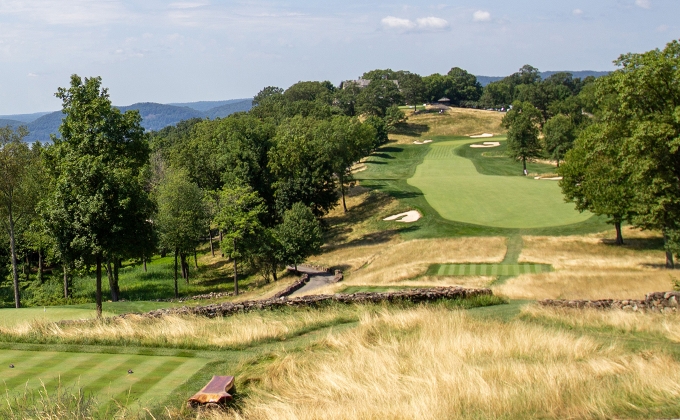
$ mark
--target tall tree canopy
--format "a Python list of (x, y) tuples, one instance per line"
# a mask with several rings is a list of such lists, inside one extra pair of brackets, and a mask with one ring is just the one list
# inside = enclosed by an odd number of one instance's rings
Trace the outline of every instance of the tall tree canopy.
[(54, 145), (50, 150), (48, 167), (55, 180), (52, 193), (47, 202), (47, 226), (65, 253), (74, 252), (87, 263), (94, 263), (96, 267), (96, 288), (97, 312), (101, 316), (101, 265), (103, 260), (112, 255), (119, 256), (128, 254), (130, 244), (143, 232), (151, 229), (152, 203), (144, 187), (145, 183), (141, 176), (143, 167), (149, 162), (149, 147), (138, 111), (129, 111), (122, 113), (111, 105), (107, 89), (102, 88), (100, 77), (82, 79), (76, 75), (72, 75), (70, 88), (59, 88), (56, 96), (63, 100), (63, 112), (65, 116), (60, 127), (61, 138), (53, 138)]
[(508, 150), (508, 154), (512, 159), (522, 160), (524, 173), (526, 174), (526, 162), (542, 156), (542, 150), (539, 138), (539, 129), (540, 113), (532, 104), (525, 102), (515, 102), (512, 109), (505, 116), (502, 121), (503, 125), (508, 129), (507, 138)]

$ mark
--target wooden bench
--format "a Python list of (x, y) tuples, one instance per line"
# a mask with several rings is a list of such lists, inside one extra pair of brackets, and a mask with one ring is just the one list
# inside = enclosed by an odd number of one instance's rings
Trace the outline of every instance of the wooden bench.
[(213, 376), (210, 382), (197, 393), (188, 400), (188, 404), (190, 407), (223, 405), (232, 400), (233, 398), (229, 392), (234, 392), (234, 376)]

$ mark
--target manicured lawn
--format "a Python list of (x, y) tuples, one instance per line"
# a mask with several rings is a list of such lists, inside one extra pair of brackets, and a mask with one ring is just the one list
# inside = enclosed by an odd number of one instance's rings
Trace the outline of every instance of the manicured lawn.
[[(427, 201), (444, 219), (478, 225), (505, 228), (526, 229), (568, 225), (586, 221), (593, 215), (587, 213), (580, 213), (575, 210), (573, 204), (565, 203), (559, 186), (556, 181), (538, 180), (521, 176), (494, 176), (481, 174), (472, 161), (455, 153), (456, 148), (467, 148), (473, 140), (464, 140), (440, 142), (432, 144), (429, 152), (408, 182), (422, 191)], [(500, 164), (506, 164), (509, 159), (501, 157), (487, 157), (490, 162), (496, 161)]]
[(517, 276), (523, 274), (532, 274), (548, 272), (552, 271), (552, 266), (545, 264), (539, 264), (525, 263), (523, 264), (435, 264), (428, 269), (428, 274), (438, 276)]
[[(147, 404), (166, 396), (202, 368), (209, 361), (201, 358), (193, 358), (115, 354), (79, 353), (40, 351), (0, 350), (0, 370), (3, 383), (1, 386), (10, 393), (23, 390), (24, 388), (35, 389), (41, 388), (43, 383), (49, 392), (59, 387), (81, 387), (85, 392), (95, 394), (101, 402), (113, 399), (126, 406), (135, 403)], [(10, 363), (16, 367), (9, 368)], [(134, 371), (129, 375), (128, 370)]]

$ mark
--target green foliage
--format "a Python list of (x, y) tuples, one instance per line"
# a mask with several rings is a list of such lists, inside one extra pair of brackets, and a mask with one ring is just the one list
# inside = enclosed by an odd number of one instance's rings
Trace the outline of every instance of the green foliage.
[(338, 197), (336, 183), (334, 176), (334, 161), (330, 146), (324, 140), (324, 133), (318, 129), (322, 126), (319, 120), (297, 116), (283, 122), (277, 129), (273, 146), (269, 153), (269, 166), (275, 178), (274, 186), (277, 211), (281, 214), (297, 202), (302, 202), (313, 210), (316, 215), (323, 215), (336, 205)]
[(235, 185), (224, 187), (219, 194), (219, 206), (215, 220), (224, 233), (221, 248), (226, 255), (233, 259), (247, 257), (253, 253), (256, 248), (258, 235), (262, 229), (261, 218), (265, 212), (265, 207), (260, 197), (250, 186)]
[(545, 147), (547, 154), (559, 164), (560, 160), (563, 160), (566, 153), (572, 148), (575, 137), (576, 126), (568, 116), (562, 114), (558, 114), (547, 121), (543, 128)]
[(301, 264), (308, 257), (319, 253), (323, 242), (323, 237), (320, 225), (318, 221), (310, 209), (302, 203), (295, 203), (290, 210), (287, 210), (284, 214), (282, 223), (276, 227), (275, 234), (281, 245), (280, 252), (278, 259), (284, 263), (295, 265)]
[(394, 105), (398, 105), (403, 102), (403, 97), (397, 85), (392, 80), (382, 79), (374, 80), (358, 94), (356, 104), (356, 112), (359, 114), (376, 115), (374, 116), (384, 117), (388, 108)]
[(403, 111), (397, 106), (393, 105), (386, 110), (384, 119), (388, 132), (394, 131), (398, 125), (404, 123), (407, 119)]
[(541, 145), (538, 138), (539, 132), (538, 125), (541, 117), (539, 112), (531, 103), (525, 102), (515, 102), (512, 109), (507, 113), (503, 119), (503, 126), (508, 129), (507, 137), (508, 145), (508, 156), (514, 159), (521, 160), (526, 170), (526, 162), (541, 157), (542, 153)]
[(208, 214), (202, 190), (196, 184), (192, 183), (184, 170), (171, 168), (166, 171), (164, 178), (154, 192), (158, 210), (155, 219), (155, 223), (158, 230), (161, 245), (167, 249), (187, 252), (191, 251), (196, 247), (208, 228)]

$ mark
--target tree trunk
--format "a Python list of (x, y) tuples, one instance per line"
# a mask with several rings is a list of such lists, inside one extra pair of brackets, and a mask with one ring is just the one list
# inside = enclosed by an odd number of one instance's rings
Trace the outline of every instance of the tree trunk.
[(14, 231), (14, 222), (12, 212), (10, 206), (9, 213), (9, 225), (10, 247), (12, 268), (14, 291), (15, 305), (16, 309), (21, 307), (20, 298), (19, 279), (17, 263), (16, 248), (15, 238)]
[(41, 285), (44, 281), (43, 272), (44, 269), (43, 264), (42, 251), (40, 247), (38, 250), (38, 279)]
[(186, 253), (181, 253), (181, 263), (183, 267), (184, 278), (187, 285), (188, 283), (189, 285), (189, 268), (187, 260), (187, 256)]
[(219, 239), (221, 243), (223, 240), (223, 231), (221, 230), (219, 230)]
[(147, 270), (147, 261), (146, 257), (143, 257), (143, 265), (144, 271), (146, 274)]
[(97, 255), (96, 260), (96, 305), (97, 317), (100, 318), (102, 317), (102, 255)]
[[(236, 257), (235, 256), (233, 259), (234, 271), (234, 295), (239, 295), (238, 284), (237, 261)], [(234, 237), (233, 242), (233, 247), (235, 251), (236, 249), (236, 240)]]
[(523, 172), (525, 176), (527, 175), (526, 158), (527, 157), (523, 157), (522, 159), (523, 163)]
[(25, 257), (25, 276), (26, 282), (29, 282), (30, 280), (30, 269), (31, 269), (30, 265), (30, 261), (28, 253), (27, 253)]
[(345, 213), (347, 212), (347, 208), (345, 198), (345, 188), (344, 177), (340, 176), (339, 178), (340, 184), (341, 193), (343, 209)]
[(119, 275), (119, 270), (121, 267), (121, 259), (119, 258), (114, 258), (113, 263), (113, 278), (115, 290), (115, 298), (111, 300), (115, 301), (113, 302), (118, 302), (120, 298)]
[(175, 298), (179, 298), (178, 291), (178, 248), (175, 249), (174, 262), (174, 284)]
[(195, 248), (194, 251), (194, 258), (195, 268), (198, 269), (197, 258), (197, 252)]
[(63, 280), (64, 294), (64, 298), (67, 299), (69, 298), (69, 288), (68, 275), (68, 271), (66, 263), (64, 261), (63, 266)]
[(106, 271), (110, 289), (111, 297), (112, 301), (114, 301), (115, 288), (114, 287), (113, 273), (110, 259), (107, 259), (105, 266)]
[(616, 231), (616, 245), (623, 245), (624, 243), (622, 235), (621, 221), (615, 221), (614, 224)]
[(277, 274), (277, 266), (276, 262), (272, 262), (272, 277), (274, 282), (278, 281)]
[(663, 235), (664, 239), (664, 243), (666, 251), (666, 268), (669, 269), (675, 269), (674, 265), (673, 254), (671, 250), (669, 250), (668, 245), (668, 237), (666, 233), (664, 231)]
[(209, 236), (210, 248), (212, 257), (215, 257), (214, 247), (213, 242), (212, 231), (210, 227), (209, 228)]

